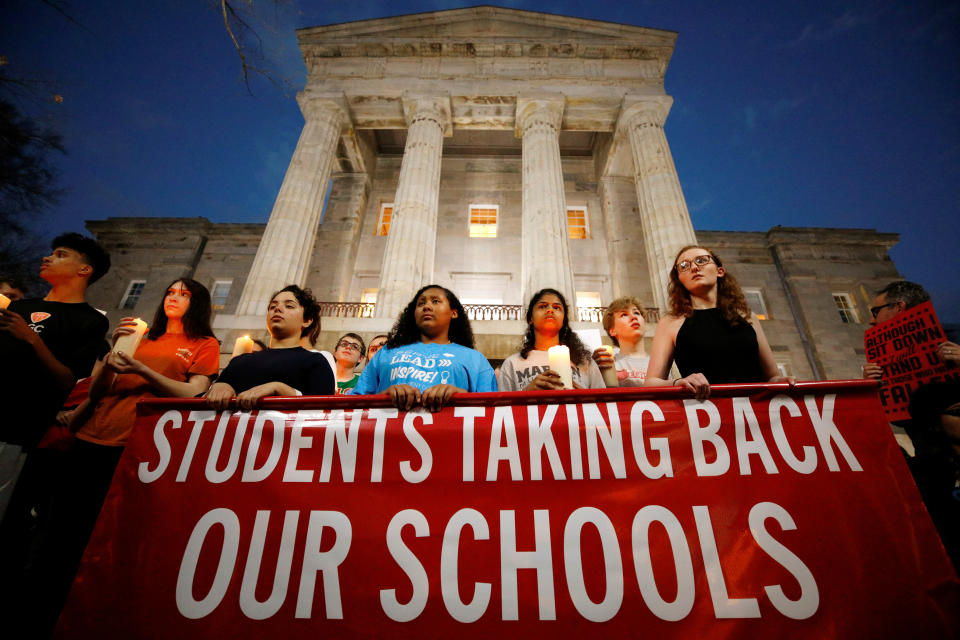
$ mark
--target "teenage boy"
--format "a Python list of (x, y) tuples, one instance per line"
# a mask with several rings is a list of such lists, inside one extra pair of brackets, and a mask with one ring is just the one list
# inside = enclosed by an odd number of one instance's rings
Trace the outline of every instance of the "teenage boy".
[(110, 268), (110, 257), (96, 241), (76, 233), (68, 233), (55, 238), (51, 245), (52, 254), (43, 259), (39, 275), (53, 287), (43, 299), (26, 299), (13, 302), (0, 315), (0, 386), (7, 401), (4, 405), (5, 416), (0, 422), (0, 521), (26, 454), (39, 440), (54, 418), (77, 379), (89, 376), (95, 362), (103, 351), (105, 334), (109, 327), (107, 318), (84, 301), (87, 287), (105, 274)]
[(650, 357), (645, 351), (644, 345), (645, 323), (642, 304), (635, 297), (622, 297), (613, 301), (605, 310), (602, 320), (603, 327), (619, 351), (612, 357), (605, 348), (599, 348), (592, 355), (601, 370), (615, 368), (619, 387), (632, 386), (636, 387), (643, 386), (645, 380)]
[(359, 376), (354, 370), (364, 356), (365, 348), (363, 339), (355, 333), (347, 333), (340, 337), (336, 345), (334, 356), (336, 363), (335, 373), (337, 385), (336, 393), (340, 395), (348, 393), (356, 386)]

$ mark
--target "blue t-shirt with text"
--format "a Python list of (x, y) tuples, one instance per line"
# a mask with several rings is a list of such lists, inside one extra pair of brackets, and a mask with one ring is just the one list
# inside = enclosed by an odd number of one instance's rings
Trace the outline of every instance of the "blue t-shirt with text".
[(395, 348), (381, 348), (363, 371), (352, 395), (363, 395), (381, 393), (391, 386), (398, 384), (407, 384), (422, 391), (439, 384), (448, 384), (464, 389), (469, 392), (491, 392), (498, 391), (494, 372), (488, 361), (480, 352), (458, 344), (412, 343)]

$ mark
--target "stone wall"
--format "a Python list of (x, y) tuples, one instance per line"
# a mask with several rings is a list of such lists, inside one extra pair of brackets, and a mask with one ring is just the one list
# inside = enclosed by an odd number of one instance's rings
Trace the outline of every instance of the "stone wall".
[[(869, 306), (875, 291), (899, 276), (888, 252), (897, 240), (897, 235), (861, 229), (775, 228), (765, 232), (698, 231), (698, 240), (715, 251), (743, 288), (761, 291), (769, 316), (761, 323), (777, 361), (801, 380), (815, 378), (815, 366), (823, 378), (835, 379), (858, 377), (864, 359), (862, 335), (869, 322)], [(230, 295), (222, 313), (233, 313), (263, 230), (263, 224), (214, 224), (202, 218), (111, 218), (86, 224), (111, 253), (114, 268), (89, 290), (91, 303), (107, 312), (113, 324), (126, 314), (151, 319), (162, 298), (164, 287), (176, 278), (190, 274), (210, 288), (216, 280), (232, 280)], [(436, 280), (465, 297), (485, 282), (505, 282), (504, 303), (525, 304), (519, 297), (519, 256), (520, 194), (511, 160), (501, 161), (503, 168), (482, 158), (445, 160), (441, 202)], [(358, 186), (352, 181), (351, 197), (333, 197), (317, 239), (308, 284), (321, 299), (335, 300), (336, 285), (325, 275), (336, 271), (351, 250), (347, 238), (357, 243), (355, 268), (348, 270), (350, 283), (342, 299), (357, 302), (363, 286), (376, 287), (384, 238), (373, 235), (380, 201), (390, 201), (400, 159), (382, 159), (360, 213), (348, 213), (357, 204)], [(589, 162), (574, 159), (563, 162), (569, 204), (586, 204), (590, 210), (593, 239), (571, 241), (575, 275), (580, 279), (585, 274), (600, 281), (603, 304), (614, 298), (605, 223), (596, 192), (591, 189)], [(474, 321), (478, 349), (497, 360), (515, 352), (524, 328), (522, 321)], [(368, 339), (391, 328), (389, 319), (325, 318), (318, 348), (332, 350), (337, 337), (350, 330)], [(466, 206), (472, 202), (501, 205), (497, 239), (469, 239)], [(641, 242), (635, 239), (625, 258), (631, 272), (620, 285), (645, 302), (650, 299)], [(132, 311), (118, 309), (131, 279), (147, 280), (142, 298)], [(858, 323), (843, 323), (833, 300), (833, 293), (848, 293), (856, 308)], [(218, 331), (225, 353), (231, 350), (236, 331)], [(638, 226), (628, 223), (637, 210), (617, 210), (634, 236)], [(783, 277), (778, 270), (774, 256), (781, 262)], [(266, 330), (254, 330), (253, 335), (264, 336)], [(648, 326), (648, 347), (654, 326)]]
[[(434, 281), (467, 298), (490, 297), (491, 292), (502, 294), (504, 304), (524, 304), (520, 291), (521, 251), (520, 247), (522, 194), (520, 174), (521, 158), (497, 157), (444, 157), (442, 163)], [(584, 240), (570, 240), (577, 290), (598, 291), (604, 299), (611, 295), (610, 269), (607, 257), (605, 225), (590, 158), (564, 158), (563, 166), (567, 206), (587, 206), (592, 238)], [(353, 279), (347, 291), (347, 299), (359, 301), (362, 289), (377, 287), (386, 238), (375, 235), (381, 204), (392, 202), (397, 185), (401, 159), (397, 157), (381, 157), (378, 162), (364, 214)], [(497, 238), (469, 238), (469, 208), (470, 204), (494, 204), (499, 206)], [(328, 233), (325, 221), (321, 226), (318, 243), (329, 244), (323, 239)]]

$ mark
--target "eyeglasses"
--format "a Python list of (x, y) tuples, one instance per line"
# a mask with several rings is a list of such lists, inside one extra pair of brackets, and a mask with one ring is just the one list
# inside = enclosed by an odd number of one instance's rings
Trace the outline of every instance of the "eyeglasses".
[(676, 264), (677, 272), (682, 273), (690, 270), (695, 263), (699, 267), (703, 267), (706, 265), (714, 262), (712, 255), (701, 255), (695, 257), (692, 261), (688, 260), (684, 260)]
[(890, 302), (885, 304), (876, 306), (870, 308), (871, 317), (876, 318), (879, 312), (883, 309), (887, 307), (896, 306), (897, 302)]
[(336, 344), (336, 349), (343, 347), (347, 349), (352, 351), (361, 352), (361, 347), (358, 343), (342, 340)]

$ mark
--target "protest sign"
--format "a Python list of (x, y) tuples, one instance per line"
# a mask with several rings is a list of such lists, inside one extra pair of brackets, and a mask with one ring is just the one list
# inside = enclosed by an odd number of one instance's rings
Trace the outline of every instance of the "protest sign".
[(882, 379), (884, 383), (879, 392), (882, 405), (889, 421), (906, 420), (910, 418), (908, 410), (910, 395), (921, 384), (948, 379), (960, 379), (960, 370), (947, 365), (940, 360), (936, 352), (937, 346), (947, 340), (930, 301), (925, 302), (902, 312), (890, 320), (870, 328), (863, 334), (867, 361), (878, 364), (883, 368)]
[(383, 405), (384, 397), (277, 399), (250, 413), (210, 411), (199, 401), (152, 401), (144, 403), (59, 625), (59, 637), (229, 638), (398, 637), (571, 637), (593, 632), (606, 636), (700, 637), (814, 637), (944, 636), (957, 621), (960, 587), (886, 423), (870, 381), (797, 385), (718, 385), (708, 402), (686, 398), (682, 389), (459, 394), (458, 403), (437, 413), (401, 412)]

